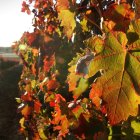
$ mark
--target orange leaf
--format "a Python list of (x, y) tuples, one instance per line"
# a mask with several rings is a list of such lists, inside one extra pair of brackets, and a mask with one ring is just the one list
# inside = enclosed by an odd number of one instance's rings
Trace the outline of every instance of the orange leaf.
[(69, 0), (57, 0), (56, 7), (57, 7), (57, 11), (60, 12), (62, 10), (67, 10), (69, 6)]
[(82, 112), (84, 112), (84, 111), (81, 105), (77, 105), (73, 110), (72, 108), (72, 111), (77, 119), (79, 118)]
[(65, 114), (61, 119), (61, 129), (59, 133), (59, 135), (65, 137), (65, 136), (69, 131), (68, 127), (69, 129), (69, 122)]
[(100, 107), (100, 101), (101, 99), (100, 98), (102, 94), (102, 88), (98, 88), (95, 83), (92, 85), (92, 88), (90, 92), (89, 97), (92, 101), (94, 105), (95, 103), (96, 107)]
[(49, 80), (47, 84), (47, 89), (50, 90), (57, 89), (59, 85), (59, 83), (55, 80)]
[(30, 106), (26, 105), (22, 110), (21, 112), (23, 116), (27, 118), (31, 113), (32, 108)]

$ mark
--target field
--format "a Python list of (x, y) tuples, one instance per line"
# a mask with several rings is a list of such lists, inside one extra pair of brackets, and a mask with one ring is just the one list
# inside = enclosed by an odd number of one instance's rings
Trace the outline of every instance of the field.
[(19, 96), (18, 85), (18, 83), (22, 69), (22, 67), (19, 63), (19, 61), (18, 57), (14, 54), (10, 52), (2, 52), (1, 50), (0, 55), (0, 140), (22, 140), (22, 138), (18, 133), (18, 123), (19, 117), (17, 113), (17, 105), (15, 99), (15, 98)]

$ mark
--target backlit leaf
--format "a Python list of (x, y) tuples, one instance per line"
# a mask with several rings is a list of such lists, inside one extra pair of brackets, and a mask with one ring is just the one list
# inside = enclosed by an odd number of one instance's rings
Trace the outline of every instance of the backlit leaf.
[(69, 0), (57, 0), (57, 1), (56, 5), (57, 9), (58, 12), (62, 10), (67, 10), (69, 7)]
[(34, 111), (37, 113), (39, 113), (41, 108), (41, 103), (38, 101), (34, 101)]
[(55, 56), (53, 55), (49, 57), (47, 56), (45, 57), (43, 63), (44, 61), (44, 66), (43, 67), (45, 72), (49, 72), (49, 71), (51, 68), (55, 63)]
[(26, 105), (22, 110), (21, 112), (23, 116), (27, 118), (30, 114), (32, 110), (32, 108), (28, 105)]
[(80, 117), (81, 113), (85, 112), (84, 111), (81, 105), (77, 105), (76, 107), (72, 109), (72, 111), (77, 119)]
[(24, 125), (25, 120), (24, 116), (23, 118), (21, 118), (19, 122), (21, 127), (24, 129), (26, 128)]
[(60, 136), (64, 136), (65, 138), (65, 136), (69, 131), (68, 127), (69, 129), (69, 122), (66, 116), (67, 115), (65, 115), (61, 117), (61, 129), (59, 133)]
[[(137, 115), (138, 109), (138, 104), (140, 104), (140, 96), (137, 94), (140, 94), (140, 59), (139, 61), (140, 54), (140, 50), (138, 46), (137, 50), (135, 47), (135, 51), (131, 51), (131, 47), (129, 50), (128, 48), (126, 35), (122, 32), (109, 32), (104, 40), (104, 48), (100, 54), (95, 57), (91, 62), (89, 66), (89, 77), (93, 76), (95, 73), (101, 69), (105, 70), (105, 71), (104, 75), (99, 78), (96, 83), (97, 84), (93, 84), (92, 88), (92, 92), (89, 94), (94, 94), (99, 97), (100, 97), (104, 100), (106, 104), (105, 106), (107, 110), (107, 114), (110, 122), (111, 124), (115, 124), (123, 120), (127, 120), (128, 116), (130, 115), (134, 116)], [(94, 42), (92, 48), (94, 48), (95, 46)]]
[(63, 29), (64, 33), (68, 38), (69, 40), (71, 38), (74, 30), (76, 26), (75, 17), (75, 13), (74, 13), (69, 10), (61, 10), (59, 14), (58, 13), (59, 18), (61, 21), (61, 26), (62, 26), (65, 28)]
[(80, 23), (82, 27), (83, 32), (84, 31), (88, 31), (87, 22), (88, 21), (84, 18)]
[(47, 86), (48, 91), (49, 90), (53, 90), (54, 88), (54, 90), (58, 88), (59, 87), (59, 83), (54, 79), (52, 79), (48, 81)]
[[(124, 2), (125, 3), (118, 4), (120, 5), (116, 4), (113, 4), (108, 7), (108, 10), (105, 11), (104, 14), (105, 19), (104, 24), (109, 30), (110, 32), (110, 30), (125, 31), (128, 29), (128, 24), (129, 26), (130, 22), (134, 17), (134, 12), (132, 10), (130, 5), (129, 4)], [(105, 27), (104, 29), (106, 30)]]
[(26, 44), (20, 44), (19, 46), (19, 50), (22, 51), (26, 50), (27, 46)]
[(136, 17), (135, 15), (136, 19), (140, 18), (140, 0), (134, 0), (135, 2), (135, 9)]
[(131, 126), (134, 130), (135, 135), (136, 134), (139, 134), (140, 136), (140, 122), (136, 122), (134, 119), (132, 122), (131, 120)]
[(70, 67), (69, 70), (70, 74), (69, 74), (67, 79), (68, 81), (69, 87), (69, 91), (72, 91), (73, 92), (73, 96), (75, 100), (76, 99), (88, 88), (88, 84), (87, 79), (84, 79), (83, 76), (76, 74), (75, 68), (76, 70), (76, 65), (74, 65)]
[(76, 100), (85, 90), (86, 92), (86, 90), (88, 87), (88, 83), (87, 79), (81, 78), (79, 82), (77, 87), (76, 88), (73, 92), (73, 96)]
[(68, 77), (69, 91), (72, 91), (76, 88), (78, 80), (80, 79), (80, 76), (75, 74), (75, 70), (76, 66), (73, 66), (69, 68), (69, 71), (70, 73)]
[(135, 32), (140, 36), (140, 19), (138, 19), (132, 22), (133, 26)]
[(45, 136), (44, 131), (42, 128), (39, 128), (38, 131), (39, 135), (42, 140), (47, 140), (49, 139)]

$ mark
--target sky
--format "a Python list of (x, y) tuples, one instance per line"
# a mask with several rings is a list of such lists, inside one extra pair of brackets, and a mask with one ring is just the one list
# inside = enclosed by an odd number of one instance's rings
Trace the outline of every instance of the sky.
[(25, 13), (21, 12), (22, 2), (24, 0), (0, 0), (0, 47), (10, 47), (13, 43), (14, 42), (19, 40), (22, 35), (23, 32), (26, 31), (31, 31), (33, 29), (32, 24), (32, 16)]

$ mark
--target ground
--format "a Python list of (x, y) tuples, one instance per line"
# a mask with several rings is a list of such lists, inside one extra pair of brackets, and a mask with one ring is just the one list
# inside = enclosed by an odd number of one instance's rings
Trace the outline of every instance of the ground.
[[(3, 63), (1, 60), (0, 65), (0, 140), (25, 140), (25, 138), (18, 133), (19, 126), (18, 122), (20, 117), (18, 113), (17, 112), (17, 104), (15, 100), (16, 97), (19, 97), (18, 83), (22, 69), (22, 66), (18, 64), (14, 63), (11, 65), (9, 65), (8, 62)], [(8, 64), (7, 66), (4, 64)]]

